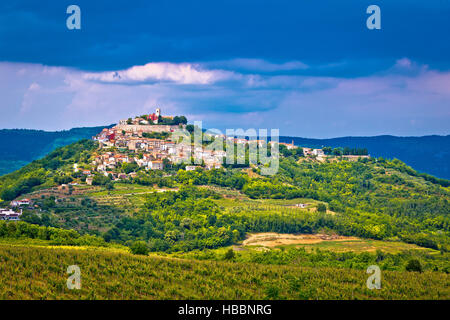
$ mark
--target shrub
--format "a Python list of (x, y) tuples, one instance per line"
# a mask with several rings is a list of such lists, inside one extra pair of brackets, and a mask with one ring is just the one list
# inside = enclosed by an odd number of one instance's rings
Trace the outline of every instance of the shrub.
[(142, 255), (148, 255), (149, 251), (149, 249), (144, 241), (137, 241), (133, 243), (131, 247), (131, 251), (133, 254)]
[(225, 254), (225, 260), (232, 260), (235, 256), (234, 250), (231, 247)]
[(416, 259), (412, 259), (407, 263), (406, 268), (406, 270), (409, 271), (418, 272), (422, 272), (422, 267), (420, 261)]
[(327, 208), (325, 204), (321, 203), (319, 203), (317, 207), (317, 211), (320, 212), (326, 212), (327, 210)]

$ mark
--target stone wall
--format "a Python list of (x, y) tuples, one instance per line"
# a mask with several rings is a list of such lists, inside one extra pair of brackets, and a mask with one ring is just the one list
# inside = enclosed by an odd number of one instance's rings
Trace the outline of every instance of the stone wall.
[(175, 130), (174, 131), (179, 129), (179, 125), (137, 125), (121, 124), (117, 124), (114, 128), (120, 131), (120, 130), (124, 130), (126, 132), (138, 132), (138, 131), (151, 133), (149, 132), (170, 132), (171, 130)]

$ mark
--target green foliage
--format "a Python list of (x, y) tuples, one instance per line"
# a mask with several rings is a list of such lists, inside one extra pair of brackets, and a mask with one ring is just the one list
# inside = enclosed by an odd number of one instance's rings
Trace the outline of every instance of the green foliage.
[[(289, 150), (289, 154), (282, 148), (285, 155), (280, 160), (280, 170), (276, 176), (262, 177), (256, 174), (249, 175), (239, 169), (201, 170), (189, 171), (172, 169), (162, 172), (140, 170), (136, 164), (124, 164), (121, 169), (125, 172), (137, 171), (137, 176), (126, 182), (131, 186), (136, 185), (166, 187), (179, 187), (179, 191), (160, 192), (130, 197), (130, 203), (117, 206), (106, 202), (99, 206), (95, 200), (84, 196), (77, 202), (48, 197), (37, 202), (43, 213), (24, 212), (24, 220), (46, 226), (62, 226), (66, 228), (75, 228), (82, 234), (102, 234), (107, 241), (130, 245), (135, 241), (146, 241), (151, 251), (185, 251), (226, 246), (243, 239), (247, 232), (315, 233), (330, 229), (339, 234), (376, 239), (399, 240), (447, 252), (449, 248), (450, 220), (449, 192), (442, 182), (432, 182), (418, 174), (398, 160), (364, 159), (359, 161), (319, 162), (300, 159)], [(0, 191), (3, 199), (12, 199), (26, 192), (53, 185), (76, 175), (69, 175), (75, 162), (83, 168), (89, 168), (96, 143), (89, 141), (82, 141), (71, 146), (57, 149), (46, 157), (33, 163), (19, 171), (0, 178)], [(243, 204), (235, 210), (225, 210), (214, 201), (220, 196), (211, 190), (212, 185), (234, 190), (252, 199), (286, 199), (303, 198), (318, 200), (317, 211), (293, 211), (267, 210), (263, 212)], [(117, 193), (108, 177), (96, 175), (92, 184), (104, 186), (112, 194)], [(134, 206), (137, 197), (142, 200), (140, 205)], [(332, 212), (327, 214), (327, 208)]]
[(148, 138), (157, 139), (166, 140), (170, 135), (170, 133), (168, 132), (143, 132), (142, 135), (143, 137)]
[(137, 170), (138, 170), (139, 166), (134, 162), (130, 162), (132, 163), (126, 163), (122, 164), (122, 169), (124, 173), (128, 174)]
[(132, 217), (122, 217), (104, 236), (107, 241), (113, 242), (126, 243), (137, 239), (149, 242), (150, 251), (187, 251), (197, 248), (214, 248), (230, 244), (233, 240), (233, 227), (223, 224), (217, 225), (216, 215), (220, 212), (220, 208), (211, 200), (220, 198), (220, 196), (210, 189), (198, 188), (191, 186), (182, 186), (178, 192), (158, 192), (150, 193), (146, 198), (145, 206), (148, 210)]
[(361, 161), (353, 162), (347, 161), (324, 163), (305, 162), (297, 163), (290, 159), (281, 159), (279, 172), (276, 177), (279, 181), (297, 188), (302, 196), (329, 203), (329, 209), (339, 213), (330, 222), (329, 227), (341, 234), (358, 236), (367, 238), (380, 239), (398, 238), (404, 241), (435, 249), (450, 250), (450, 219), (448, 215), (450, 211), (449, 192), (438, 184), (432, 184), (419, 177), (408, 175), (406, 166), (398, 160), (391, 161), (371, 159), (365, 162)]
[(327, 210), (327, 208), (325, 204), (321, 203), (319, 203), (317, 207), (317, 211), (320, 212), (326, 212)]
[[(410, 261), (422, 261), (421, 266), (421, 270), (428, 271), (438, 271), (446, 273), (450, 273), (448, 262), (450, 257), (448, 253), (440, 255), (433, 253), (427, 253), (417, 249), (391, 253), (382, 251), (372, 252), (337, 251), (318, 249), (310, 249), (306, 247), (284, 247), (280, 248), (261, 250), (246, 248), (247, 250), (234, 251), (233, 261), (243, 263), (256, 263), (266, 265), (293, 265), (305, 267), (314, 267), (318, 268), (323, 267), (366, 270), (369, 265), (374, 264), (378, 265), (382, 270), (403, 271)], [(221, 261), (224, 259), (223, 248), (219, 249), (201, 250), (195, 250), (185, 253), (174, 253), (173, 256), (187, 259), (210, 260)], [(231, 249), (226, 249), (225, 254), (227, 254)]]
[(36, 239), (49, 241), (50, 244), (55, 245), (76, 245), (99, 246), (106, 246), (106, 244), (102, 238), (90, 235), (84, 235), (82, 236), (74, 230), (67, 230), (50, 227), (42, 227), (21, 221), (17, 222), (12, 222), (0, 221), (0, 238), (29, 239)]
[(98, 185), (100, 186), (111, 185), (111, 179), (107, 176), (101, 174), (97, 174), (93, 177), (92, 184), (93, 185)]
[(141, 255), (148, 255), (149, 251), (149, 249), (144, 241), (135, 241), (130, 248), (132, 253), (134, 254)]
[(55, 183), (60, 185), (63, 184), (67, 184), (73, 181), (73, 178), (71, 176), (67, 175), (58, 175), (60, 176), (55, 176), (53, 179)]
[(342, 147), (332, 149), (331, 147), (323, 147), (322, 149), (325, 154), (328, 155), (368, 155), (368, 150), (365, 148), (352, 148), (346, 147), (342, 148)]
[(114, 189), (114, 184), (112, 182), (108, 182), (105, 186), (106, 190), (110, 191)]
[(227, 260), (232, 260), (235, 256), (234, 250), (231, 247), (230, 250), (229, 248), (225, 254), (224, 259)]
[(422, 266), (419, 260), (417, 259), (413, 259), (409, 260), (405, 268), (407, 270), (405, 271), (422, 272)]
[(187, 124), (187, 118), (184, 116), (176, 116), (172, 119), (168, 118), (165, 118), (160, 116), (158, 120), (158, 124), (167, 125), (172, 125)]
[(105, 127), (87, 127), (83, 128), (75, 128), (70, 130), (51, 132), (39, 130), (19, 129), (4, 129), (0, 130), (0, 176), (19, 169), (32, 161), (43, 157), (56, 148), (70, 144), (82, 139), (89, 139), (100, 132)]
[(4, 200), (10, 201), (39, 187), (54, 185), (69, 181), (71, 178), (64, 174), (57, 173), (56, 170), (71, 169), (74, 163), (88, 163), (90, 156), (90, 152), (96, 147), (96, 143), (90, 140), (82, 140), (67, 146), (57, 148), (45, 157), (39, 160), (36, 160), (17, 171), (0, 177), (0, 198)]
[(279, 151), (281, 156), (288, 157), (292, 156), (297, 158), (303, 156), (303, 149), (299, 147), (290, 150), (284, 145), (279, 144)]
[[(398, 160), (366, 159), (354, 162), (346, 161), (324, 163), (312, 162), (297, 162), (293, 157), (280, 159), (280, 172), (273, 178), (251, 178), (235, 170), (213, 170), (179, 171), (176, 177), (180, 183), (199, 185), (215, 185), (237, 189), (253, 199), (280, 199), (309, 198), (328, 203), (330, 210), (339, 213), (332, 217), (316, 216), (306, 225), (298, 220), (288, 219), (278, 214), (270, 217), (259, 217), (251, 230), (257, 232), (267, 231), (282, 232), (316, 232), (322, 227), (326, 227), (344, 235), (352, 235), (366, 238), (383, 239), (397, 238), (409, 243), (413, 243), (430, 248), (447, 251), (450, 247), (450, 213), (449, 191), (441, 187), (444, 183), (433, 184), (418, 175), (410, 175), (408, 167)], [(250, 216), (240, 216), (241, 223), (248, 219), (255, 221)], [(246, 222), (246, 231), (250, 231)]]
[[(375, 297), (398, 298), (422, 296), (424, 292), (411, 283), (410, 291), (384, 292), (385, 296), (377, 296), (381, 292), (369, 293), (352, 285), (355, 280), (356, 270), (362, 270), (370, 264), (377, 264), (384, 270), (397, 270), (391, 277), (399, 284), (408, 279), (400, 270), (426, 271), (418, 275), (422, 281), (436, 281), (435, 271), (449, 272), (448, 257), (450, 233), (450, 213), (449, 192), (445, 181), (435, 180), (417, 173), (398, 160), (370, 159), (321, 163), (305, 159), (299, 159), (300, 155), (283, 149), (279, 173), (273, 177), (263, 177), (232, 168), (214, 170), (176, 171), (180, 166), (163, 172), (139, 170), (135, 164), (126, 164), (121, 168), (125, 172), (137, 171), (137, 175), (125, 184), (112, 184), (110, 177), (95, 175), (93, 185), (105, 186), (93, 188), (98, 197), (92, 193), (70, 198), (47, 196), (34, 200), (42, 211), (26, 209), (23, 215), (24, 222), (12, 223), (0, 222), (0, 239), (29, 239), (47, 241), (51, 244), (79, 246), (106, 246), (115, 243), (126, 244), (136, 255), (159, 251), (171, 253), (193, 252), (187, 256), (216, 260), (228, 260), (233, 262), (220, 262), (224, 277), (230, 275), (224, 270), (233, 265), (232, 270), (247, 274), (246, 266), (254, 272), (238, 290), (247, 297), (278, 299), (287, 298), (309, 299), (357, 296), (361, 298)], [(229, 246), (241, 240), (250, 232), (316, 233), (331, 230), (338, 234), (406, 242), (440, 250), (441, 255), (392, 254), (381, 252), (372, 253), (330, 252), (319, 250), (312, 252), (294, 248), (255, 252), (248, 254), (223, 249), (219, 255), (209, 250)], [(37, 189), (49, 187), (80, 177), (71, 173), (74, 163), (89, 169), (96, 143), (89, 141), (82, 141), (69, 147), (57, 149), (42, 160), (38, 160), (18, 171), (0, 178), (0, 197), (9, 200)], [(202, 265), (195, 262), (182, 262), (179, 268), (196, 269), (205, 280), (215, 264)], [(298, 200), (284, 201), (293, 198), (314, 199), (307, 201), (317, 203), (317, 210), (287, 208), (284, 202), (291, 205)], [(291, 275), (282, 265), (307, 267), (343, 268), (343, 272), (295, 269)], [(154, 266), (147, 257), (129, 256), (116, 256), (128, 266), (144, 262)], [(336, 278), (344, 283), (345, 291), (322, 291), (323, 283), (334, 289)], [(444, 296), (441, 283), (436, 282), (433, 293), (426, 293), (431, 297), (438, 298)], [(155, 185), (161, 187), (175, 187), (179, 191), (152, 192)], [(278, 202), (284, 204), (271, 208), (261, 208), (261, 204)], [(100, 290), (96, 293), (103, 297), (111, 297), (113, 292)], [(115, 263), (111, 273), (129, 268)], [(222, 190), (227, 197), (229, 191), (237, 200), (221, 199)], [(258, 292), (248, 289), (249, 285), (260, 288)], [(55, 225), (76, 230), (55, 229)], [(305, 276), (312, 283), (304, 287)], [(273, 283), (277, 276), (286, 280)], [(196, 291), (191, 291), (192, 295), (203, 296)], [(237, 297), (229, 292), (224, 297)], [(320, 274), (319, 280), (310, 280)], [(232, 200), (236, 205), (228, 207)], [(232, 281), (240, 281), (240, 276)]]
[(35, 177), (24, 178), (18, 181), (9, 187), (3, 189), (0, 193), (0, 198), (4, 200), (8, 201), (12, 200), (21, 195), (27, 193), (31, 191), (33, 187), (37, 186), (42, 184), (44, 180), (41, 177), (37, 176), (33, 176)]
[[(2, 244), (0, 248), (0, 264), (2, 268), (0, 275), (0, 299), (71, 299), (163, 299), (209, 299), (218, 300), (241, 299), (325, 299), (330, 300), (371, 299), (449, 299), (448, 285), (450, 275), (436, 272), (419, 273), (412, 278), (409, 272), (383, 271), (383, 283), (390, 284), (378, 290), (368, 290), (365, 284), (368, 276), (364, 270), (265, 265), (250, 263), (184, 260), (161, 257), (150, 257), (115, 251), (108, 249), (76, 249), (13, 246)], [(82, 269), (82, 285), (80, 290), (68, 290), (66, 286), (66, 267), (75, 263)]]

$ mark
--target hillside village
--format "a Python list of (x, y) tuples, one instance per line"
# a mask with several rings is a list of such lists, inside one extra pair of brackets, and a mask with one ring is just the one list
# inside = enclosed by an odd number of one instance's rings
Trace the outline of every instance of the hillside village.
[[(206, 170), (219, 169), (225, 167), (226, 150), (209, 150), (206, 144), (196, 145), (191, 142), (191, 134), (194, 130), (194, 126), (187, 124), (187, 119), (183, 116), (168, 116), (162, 115), (161, 109), (157, 108), (154, 113), (121, 120), (113, 127), (104, 129), (92, 139), (98, 143), (98, 148), (84, 160), (79, 163), (73, 163), (71, 178), (67, 180), (64, 176), (61, 180), (56, 179), (58, 193), (61, 187), (65, 190), (74, 191), (73, 187), (79, 184), (96, 185), (107, 185), (114, 181), (126, 181), (141, 176), (146, 171), (166, 171), (162, 175), (171, 175), (173, 170), (193, 171), (200, 167)], [(355, 161), (360, 158), (369, 157), (365, 149), (351, 150), (347, 148), (332, 149), (328, 147), (320, 148), (311, 148), (296, 146), (293, 142), (289, 143), (279, 142), (280, 156), (286, 156), (295, 155), (299, 161), (337, 161), (341, 159)], [(35, 205), (33, 200), (17, 198), (10, 203), (10, 209), (1, 209), (0, 220), (20, 220), (21, 213), (20, 209)], [(246, 147), (252, 144), (260, 147), (267, 143), (265, 140), (251, 140), (247, 138), (221, 135), (216, 135), (211, 138), (220, 138), (237, 146), (242, 145)], [(188, 135), (188, 142), (173, 141), (180, 138), (177, 134)], [(17, 207), (20, 211), (13, 211)]]
[[(127, 174), (116, 170), (126, 164), (134, 164), (146, 170), (164, 170), (166, 165), (180, 163), (187, 157), (192, 157), (196, 159), (200, 159), (201, 166), (208, 170), (221, 168), (227, 153), (222, 150), (218, 151), (208, 150), (203, 146), (197, 146), (185, 143), (176, 143), (172, 137), (173, 133), (187, 131), (187, 119), (183, 116), (163, 116), (158, 107), (154, 113), (124, 120), (120, 120), (118, 124), (111, 128), (105, 128), (97, 135), (92, 138), (99, 143), (99, 149), (92, 163), (92, 169), (78, 168), (78, 164), (74, 164), (74, 172), (81, 172), (87, 176), (86, 183), (92, 184), (94, 171), (117, 180), (127, 179), (137, 174), (133, 172)], [(299, 150), (304, 157), (317, 159), (322, 162), (335, 151), (330, 148), (319, 149), (305, 148), (300, 148), (293, 143), (285, 143), (279, 142), (280, 148), (290, 151)], [(245, 138), (228, 137), (221, 135), (223, 139), (231, 140), (237, 145), (255, 143), (259, 146), (265, 144), (266, 140), (249, 140)], [(358, 155), (350, 155), (340, 155), (349, 159), (369, 156), (363, 152)], [(185, 165), (185, 171), (195, 170), (199, 165)]]
[[(222, 151), (211, 152), (202, 147), (195, 148), (190, 144), (175, 143), (171, 138), (172, 133), (179, 131), (186, 131), (186, 117), (161, 116), (161, 111), (158, 107), (155, 113), (126, 120), (122, 120), (115, 126), (110, 129), (106, 128), (92, 139), (99, 142), (100, 150), (93, 163), (97, 172), (101, 172), (107, 175), (111, 174), (114, 176), (113, 170), (126, 163), (133, 163), (148, 170), (163, 170), (165, 163), (180, 163), (189, 155), (193, 154), (203, 160), (207, 169), (220, 168), (226, 153)], [(193, 170), (196, 166), (186, 166), (186, 170)], [(117, 179), (126, 178), (122, 175), (117, 175)], [(91, 172), (84, 171), (82, 172), (89, 175)], [(76, 167), (73, 170), (78, 171)]]
[[(93, 153), (87, 154), (87, 158), (72, 164), (70, 177), (63, 174), (61, 179), (55, 178), (58, 187), (52, 188), (58, 193), (65, 190), (72, 194), (74, 187), (79, 184), (96, 185), (107, 185), (114, 181), (129, 181), (134, 178), (144, 175), (146, 171), (161, 171), (156, 175), (170, 176), (178, 170), (192, 171), (201, 168), (206, 170), (219, 169), (225, 167), (229, 169), (229, 165), (225, 165), (226, 151), (222, 150), (209, 150), (205, 144), (197, 145), (191, 142), (190, 135), (194, 130), (194, 126), (187, 124), (187, 119), (183, 116), (164, 116), (159, 108), (151, 114), (120, 120), (118, 124), (110, 128), (105, 128), (91, 139), (98, 143), (98, 147)], [(298, 161), (338, 161), (342, 159), (353, 161), (368, 157), (366, 149), (330, 148), (311, 148), (296, 146), (293, 142), (289, 143), (279, 142), (280, 155), (285, 157), (295, 155)], [(0, 209), (0, 220), (20, 220), (22, 208), (36, 208), (35, 199), (21, 199), (17, 198), (10, 203), (10, 209)], [(247, 138), (221, 135), (214, 135), (212, 139), (220, 137), (223, 141), (232, 142), (235, 146), (242, 145), (246, 147), (252, 144), (260, 147), (267, 143), (265, 140), (251, 140)], [(188, 142), (173, 141), (179, 137), (177, 133), (188, 134)], [(237, 166), (242, 168), (246, 165)]]

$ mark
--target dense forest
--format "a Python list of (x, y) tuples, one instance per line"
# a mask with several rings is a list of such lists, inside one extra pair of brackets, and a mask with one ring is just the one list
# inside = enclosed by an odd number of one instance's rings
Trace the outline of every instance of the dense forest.
[(51, 132), (39, 130), (19, 129), (4, 129), (0, 130), (0, 176), (7, 173), (15, 171), (32, 161), (43, 157), (58, 147), (67, 145), (83, 139), (89, 139), (100, 132), (105, 127), (86, 127), (84, 128), (75, 128), (68, 130)]

